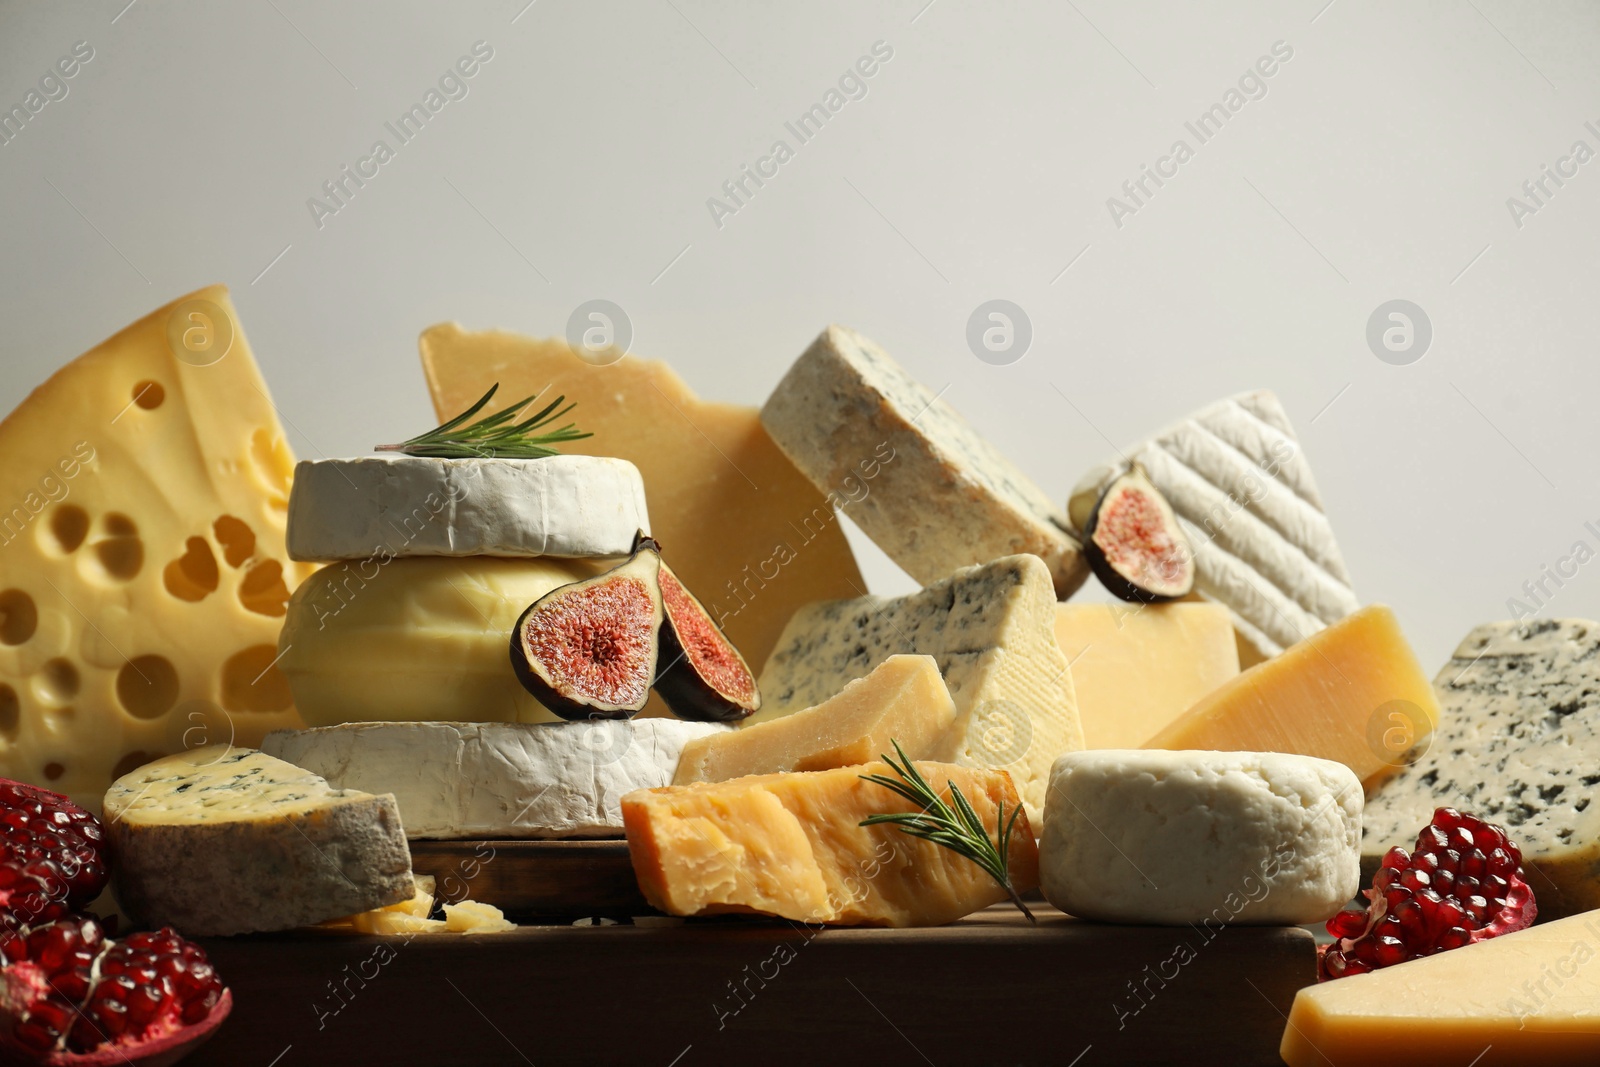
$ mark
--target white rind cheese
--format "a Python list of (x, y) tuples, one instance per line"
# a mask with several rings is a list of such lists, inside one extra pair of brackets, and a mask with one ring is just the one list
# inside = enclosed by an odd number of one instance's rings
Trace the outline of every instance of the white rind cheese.
[(530, 724), (429, 722), (354, 723), (300, 731), (280, 731), (267, 736), (262, 750), (323, 777), (336, 787), (395, 794), (407, 837), (414, 839), (611, 837), (623, 835), (620, 797), (632, 790), (670, 785), (685, 743), (729, 730), (727, 725), (662, 719), (633, 719)]
[(761, 423), (782, 451), (882, 549), (920, 583), (931, 584), (959, 568), (1018, 553), (1036, 554), (1048, 564), (1058, 596), (1065, 597), (1082, 585), (1088, 569), (1063, 511), (1013, 464), (984, 439), (942, 398), (912, 378), (879, 345), (846, 327), (831, 324), (795, 362), (761, 410)]
[(1270, 657), (1360, 607), (1308, 464), (1290, 421), (1273, 393), (1260, 390), (1219, 401), (1125, 452), (1125, 458), (1091, 472), (1075, 488), (1070, 505), (1073, 523), (1081, 530), (1097, 497), (1128, 462), (1138, 463), (1172, 506), (1195, 552), (1196, 592), (1229, 608), (1240, 636), (1255, 654), (1249, 662)]
[(421, 556), (602, 557), (628, 555), (638, 531), (650, 531), (643, 482), (632, 463), (616, 458), (560, 455), (534, 459), (440, 459), (391, 454), (300, 462), (296, 467), (288, 517), (287, 548), (292, 559), (317, 562)]
[(116, 780), (105, 796), (104, 811), (117, 901), (138, 923), (171, 926), (192, 937), (290, 929), (411, 899), (414, 890), (409, 854), (394, 797), (331, 788), (322, 778), (255, 750), (216, 745), (159, 759)]
[(1232, 925), (1237, 924), (1303, 924), (1328, 919), (1356, 893), (1363, 792), (1356, 775), (1341, 764), (1311, 757), (1272, 753), (1132, 750), (1100, 750), (1063, 755), (1052, 771), (1041, 846), (1041, 881), (1045, 896), (1059, 909), (1083, 918), (1128, 923)]
[(936, 758), (1010, 771), (1033, 819), (1038, 818), (1050, 765), (1061, 753), (1081, 749), (1084, 742), (1068, 663), (1055, 638), (1055, 597), (1048, 569), (1036, 555), (1013, 555), (957, 572), (917, 593), (894, 599), (870, 597), (809, 605), (791, 619), (759, 679), (764, 708), (749, 721), (760, 722), (822, 703), (896, 654), (932, 655), (955, 703), (958, 716), (945, 748)]
[(1384, 852), (1395, 844), (1410, 849), (1438, 806), (1451, 806), (1506, 827), (1523, 854), (1528, 883), (1536, 894), (1541, 918), (1554, 918), (1600, 907), (1600, 761), (1600, 623), (1579, 619), (1498, 622), (1479, 626), (1465, 638), (1433, 682), (1442, 707), (1439, 726), (1413, 763), (1383, 785), (1368, 804), (1363, 840), (1363, 861), (1374, 870)]

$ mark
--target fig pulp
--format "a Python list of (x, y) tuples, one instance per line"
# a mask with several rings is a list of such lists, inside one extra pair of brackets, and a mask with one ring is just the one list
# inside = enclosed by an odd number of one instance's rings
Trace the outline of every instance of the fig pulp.
[(658, 578), (665, 618), (661, 631), (662, 672), (656, 681), (656, 689), (678, 717), (698, 721), (735, 721), (749, 716), (761, 707), (756, 680), (746, 662), (694, 596), (663, 561)]
[(1089, 515), (1085, 531), (1085, 554), (1096, 575), (1112, 594), (1127, 601), (1158, 602), (1180, 598), (1192, 591), (1195, 575), (1193, 551), (1170, 505), (1137, 465), (1111, 481)]
[(656, 543), (642, 537), (628, 561), (595, 577), (559, 587), (534, 602), (518, 620), (511, 637), (510, 658), (520, 683), (548, 710), (566, 719), (629, 718), (644, 708), (656, 671), (663, 604), (657, 576), (661, 565)]

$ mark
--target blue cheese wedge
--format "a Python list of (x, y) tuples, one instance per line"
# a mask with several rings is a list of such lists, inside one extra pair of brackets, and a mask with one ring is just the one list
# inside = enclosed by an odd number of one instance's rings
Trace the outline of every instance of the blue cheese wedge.
[(1109, 483), (1136, 462), (1171, 505), (1194, 551), (1197, 593), (1230, 609), (1247, 666), (1273, 655), (1350, 614), (1360, 606), (1305, 455), (1285, 411), (1273, 393), (1260, 391), (1234, 396), (1211, 405), (1124, 452), (1115, 462), (1089, 472), (1074, 490), (1068, 508), (1076, 529), (1084, 529), (1090, 510)]
[(319, 562), (437, 556), (470, 556), (591, 558), (627, 555), (637, 533), (650, 531), (643, 482), (637, 467), (624, 459), (561, 455), (532, 459), (476, 458), (446, 459), (385, 454), (354, 458), (301, 461), (296, 467), (289, 505), (287, 543), (290, 559)]
[(1034, 553), (1047, 563), (1058, 596), (1065, 598), (1080, 586), (1088, 573), (1078, 540), (1067, 530), (1067, 516), (1055, 502), (977, 432), (941, 396), (915, 380), (877, 344), (846, 327), (831, 324), (795, 362), (761, 410), (761, 424), (795, 465), (903, 569), (924, 585), (935, 582), (959, 568), (1018, 553)]
[(104, 821), (113, 857), (114, 887), (118, 902), (139, 924), (173, 926), (189, 936), (210, 936), (287, 929), (378, 908), (412, 898), (414, 891), (409, 854), (394, 797), (331, 788), (322, 778), (256, 750), (215, 745), (170, 756), (145, 765), (115, 781), (104, 798)]
[(1600, 623), (1579, 619), (1494, 622), (1477, 627), (1464, 639), (1433, 682), (1442, 708), (1439, 726), (1416, 760), (1387, 782), (1368, 802), (1363, 837), (1363, 864), (1373, 869), (1390, 846), (1410, 847), (1438, 806), (1452, 806), (1505, 826), (1522, 851), (1528, 881), (1536, 896), (1541, 920), (1600, 908), (1600, 741)]
[(758, 680), (764, 707), (750, 722), (764, 721), (822, 703), (896, 654), (927, 655), (934, 659), (956, 706), (956, 721), (943, 749), (930, 758), (1009, 771), (1036, 825), (1043, 804), (1046, 778), (1056, 756), (1083, 748), (1083, 735), (1068, 663), (1055, 637), (1056, 602), (1049, 570), (1036, 555), (1015, 555), (958, 571), (917, 593), (896, 599), (871, 597), (813, 604), (795, 613)]
[(620, 798), (631, 790), (671, 784), (683, 749), (688, 741), (729, 731), (727, 725), (654, 718), (529, 724), (503, 723), (407, 722), (354, 723), (296, 731), (276, 731), (263, 740), (263, 751), (322, 776), (336, 787), (394, 794), (408, 839), (621, 837), (623, 832)]

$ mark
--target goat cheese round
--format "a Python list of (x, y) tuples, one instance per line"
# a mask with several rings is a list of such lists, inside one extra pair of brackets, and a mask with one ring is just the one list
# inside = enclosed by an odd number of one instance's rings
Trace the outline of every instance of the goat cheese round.
[(1306, 756), (1256, 752), (1099, 750), (1070, 753), (1059, 758), (1052, 769), (1040, 849), (1042, 890), (1049, 901), (1064, 912), (1084, 918), (1126, 923), (1203, 925), (1215, 929), (1234, 924), (1303, 924), (1327, 919), (1353, 897), (1358, 887), (1362, 785), (1343, 764)]
[(425, 556), (602, 557), (628, 555), (638, 531), (650, 531), (643, 482), (636, 466), (623, 459), (570, 455), (525, 459), (437, 459), (395, 453), (363, 457), (302, 461), (296, 466), (288, 513), (287, 544), (291, 559), (315, 562)]
[(336, 788), (393, 793), (408, 839), (622, 837), (621, 797), (632, 790), (671, 784), (683, 747), (688, 741), (731, 729), (726, 725), (655, 718), (540, 723), (371, 722), (271, 733), (263, 742), (263, 751), (326, 778)]

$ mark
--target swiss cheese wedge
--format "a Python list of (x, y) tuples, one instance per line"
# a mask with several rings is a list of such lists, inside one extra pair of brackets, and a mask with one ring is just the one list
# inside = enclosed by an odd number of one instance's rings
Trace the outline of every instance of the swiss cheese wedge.
[[(749, 776), (722, 783), (701, 783), (632, 792), (622, 799), (623, 816), (635, 873), (647, 901), (672, 915), (759, 913), (805, 922), (899, 927), (943, 924), (1008, 898), (1007, 893), (972, 861), (941, 846), (909, 836), (893, 825), (859, 826), (870, 815), (910, 811), (910, 802), (861, 775), (894, 775), (888, 764), (875, 763), (826, 771)], [(992, 835), (1001, 802), (1008, 820), (1020, 801), (1007, 772), (918, 762), (920, 773), (949, 800), (951, 783), (959, 787)], [(1038, 885), (1038, 850), (1026, 814), (1017, 818), (1008, 856), (1010, 877), (1019, 894)]]
[(300, 725), (287, 683), (276, 667), (278, 631), (298, 572), (286, 559), (283, 530), (293, 458), (225, 288), (214, 285), (159, 309), (60, 369), (0, 424), (0, 774), (72, 794), (95, 807), (112, 779), (155, 756), (207, 744), (255, 744), (271, 729)]
[[(780, 451), (762, 427), (756, 409), (700, 400), (666, 363), (625, 356), (612, 365), (591, 365), (560, 340), (538, 340), (500, 331), (470, 332), (453, 323), (425, 329), (419, 341), (425, 375), (441, 420), (463, 412), (497, 381), (506, 399), (539, 392), (577, 403), (571, 419), (594, 436), (562, 447), (566, 451), (624, 458), (635, 464), (643, 476), (652, 530), (673, 570), (703, 603), (753, 669), (759, 671), (792, 613), (809, 601), (858, 596), (865, 588), (832, 506), (836, 501), (817, 491)], [(837, 486), (837, 494), (860, 493), (869, 481)], [(663, 702), (653, 697), (646, 714), (667, 714)]]

